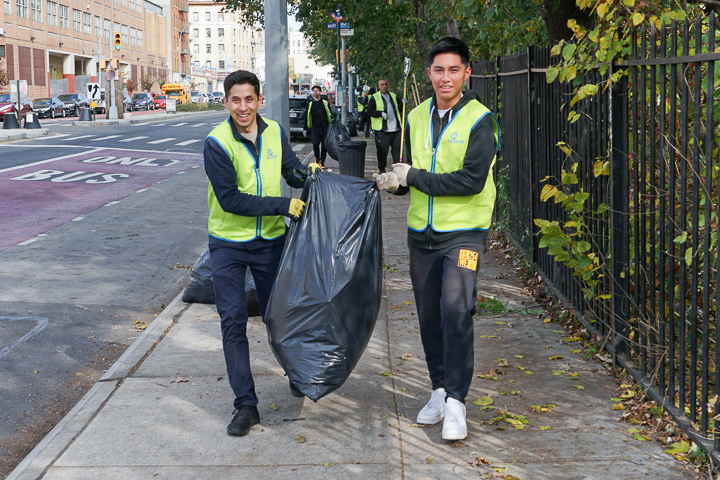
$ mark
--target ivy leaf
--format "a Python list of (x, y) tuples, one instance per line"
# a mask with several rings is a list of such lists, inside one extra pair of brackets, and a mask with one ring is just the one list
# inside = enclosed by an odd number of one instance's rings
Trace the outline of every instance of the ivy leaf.
[(544, 202), (553, 197), (558, 191), (557, 187), (550, 185), (545, 185), (542, 190), (540, 197), (540, 200)]
[(574, 54), (577, 48), (577, 45), (573, 43), (568, 43), (563, 49), (562, 54), (564, 59), (566, 60), (570, 60)]
[(692, 246), (688, 248), (685, 254), (685, 261), (687, 265), (687, 266), (691, 266), (692, 262), (693, 255), (693, 251)]
[(638, 12), (637, 12), (632, 16), (633, 25), (636, 26), (643, 22), (645, 18), (645, 17), (642, 13)]
[(630, 8), (634, 7), (635, 3), (635, 0), (623, 0), (623, 4), (628, 7)]
[(673, 242), (677, 244), (684, 244), (687, 239), (688, 235), (687, 231), (682, 231), (681, 234), (674, 238)]
[(690, 446), (689, 442), (685, 441), (679, 441), (681, 442), (676, 442), (672, 444), (672, 448), (668, 450), (665, 450), (665, 453), (671, 454), (671, 455), (688, 452), (690, 450)]
[(548, 67), (546, 74), (546, 79), (547, 83), (551, 83), (558, 77), (559, 71), (557, 67), (551, 67)]

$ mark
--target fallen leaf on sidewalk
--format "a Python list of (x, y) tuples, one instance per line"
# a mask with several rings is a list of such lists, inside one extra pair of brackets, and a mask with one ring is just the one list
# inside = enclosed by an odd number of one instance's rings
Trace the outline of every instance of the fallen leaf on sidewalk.
[(408, 426), (415, 428), (428, 428), (432, 425), (416, 424), (411, 424)]
[(522, 359), (526, 357), (522, 355), (514, 355), (515, 358)]
[(558, 360), (563, 359), (563, 356), (561, 355), (554, 355), (549, 357), (549, 360), (553, 361), (554, 360)]
[(474, 404), (472, 405), (481, 406), (488, 406), (494, 404), (493, 400), (489, 397), (482, 397), (472, 402)]
[(493, 375), (481, 374), (475, 376), (478, 378), (489, 380), (498, 380), (498, 377)]
[(523, 370), (523, 374), (524, 373), (528, 375), (533, 375), (534, 373), (534, 372), (527, 370)]
[(386, 371), (384, 371), (380, 373), (380, 375), (385, 376), (391, 376), (392, 374)]
[(271, 409), (277, 411), (278, 409), (278, 408), (274, 403), (270, 403), (270, 405), (269, 405)]
[(530, 410), (534, 413), (539, 412), (552, 412), (555, 407), (555, 405), (550, 404), (548, 405), (529, 405)]
[(563, 330), (551, 330), (552, 333), (560, 334), (564, 334), (567, 333)]
[(584, 390), (585, 388), (584, 386), (578, 385), (574, 385), (576, 389), (580, 390)]
[(571, 349), (571, 353), (576, 354), (582, 353), (582, 349)]
[(497, 367), (508, 367), (510, 366), (508, 362), (504, 359), (501, 359), (503, 360), (499, 363), (498, 363)]
[(612, 410), (624, 410), (625, 408), (625, 406), (621, 403), (615, 403), (617, 404), (613, 405)]
[(558, 376), (564, 374), (562, 373), (566, 373), (562, 370), (556, 370), (552, 372), (553, 375)]
[(509, 393), (511, 393), (511, 395), (517, 395), (521, 393), (521, 391), (519, 390), (513, 390)]
[(434, 457), (428, 456), (429, 457), (425, 457), (427, 458), (425, 459), (428, 464), (432, 464), (434, 461), (435, 460)]
[(550, 323), (551, 321), (551, 319), (550, 318), (546, 318), (542, 321), (545, 323)]
[(169, 383), (185, 383), (189, 382), (189, 380), (185, 378), (178, 376), (173, 380)]
[(538, 426), (539, 429), (544, 431), (547, 430), (548, 430), (552, 427), (548, 426)]
[(306, 441), (305, 437), (299, 434), (297, 436), (298, 443), (305, 443)]

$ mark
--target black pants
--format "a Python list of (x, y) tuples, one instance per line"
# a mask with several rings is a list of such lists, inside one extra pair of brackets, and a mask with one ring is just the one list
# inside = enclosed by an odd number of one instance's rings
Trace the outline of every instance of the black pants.
[(473, 376), (474, 356), (473, 316), (476, 312), (476, 301), (477, 297), (476, 276), (481, 264), (485, 247), (478, 243), (470, 243), (437, 250), (430, 250), (409, 246), (410, 260), (410, 274), (417, 308), (421, 338), (433, 390), (444, 387), (447, 395), (461, 401), (467, 396)]
[(323, 125), (325, 126), (312, 127), (312, 140), (314, 153), (316, 160), (320, 165), (324, 165), (327, 153), (324, 143), (324, 139), (328, 131), (329, 125)]
[(387, 166), (387, 154), (390, 149), (392, 153), (393, 163), (397, 163), (400, 158), (401, 131), (393, 132), (387, 132), (380, 130), (374, 130), (375, 136), (375, 142), (377, 153), (378, 168), (380, 172), (384, 172)]
[(249, 347), (246, 331), (248, 318), (245, 291), (245, 282), (246, 268), (250, 268), (255, 282), (261, 316), (264, 318), (270, 293), (278, 268), (283, 247), (282, 243), (263, 246), (253, 250), (228, 247), (210, 247), (210, 256), (217, 309), (221, 319), (221, 325), (223, 348), (230, 385), (235, 395), (234, 408), (246, 405), (257, 406), (258, 400), (256, 395), (250, 366)]
[(364, 135), (366, 138), (369, 137), (370, 123), (370, 118), (366, 111), (364, 111), (359, 113), (359, 131), (364, 131)]

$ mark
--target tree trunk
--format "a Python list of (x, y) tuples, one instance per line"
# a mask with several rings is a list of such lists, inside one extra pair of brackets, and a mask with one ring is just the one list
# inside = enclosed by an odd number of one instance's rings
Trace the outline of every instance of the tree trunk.
[(447, 20), (447, 27), (446, 25), (447, 32), (447, 36), (457, 38), (461, 40), (463, 39), (459, 31), (459, 28), (457, 20), (450, 11), (444, 13)]
[[(576, 5), (575, 0), (544, 0), (544, 4), (540, 11), (540, 16), (545, 22), (547, 29), (549, 39), (551, 46), (557, 43), (561, 40), (568, 40), (573, 36), (573, 32), (567, 26), (568, 19), (575, 19), (577, 24), (585, 28), (591, 29), (594, 25), (593, 19), (588, 10), (581, 10)], [(557, 3), (557, 10), (553, 7)]]
[(424, 99), (431, 98), (433, 91), (431, 82), (427, 72), (429, 67), (428, 60), (429, 47), (422, 31), (422, 25), (425, 21), (424, 2), (421, 0), (413, 0), (413, 4), (415, 9), (414, 35), (423, 72), (422, 75), (424, 86), (424, 98), (420, 99), (421, 103)]

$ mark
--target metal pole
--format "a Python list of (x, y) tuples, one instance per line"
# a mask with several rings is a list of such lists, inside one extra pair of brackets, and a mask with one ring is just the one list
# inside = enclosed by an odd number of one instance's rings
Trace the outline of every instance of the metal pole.
[(348, 78), (348, 91), (349, 107), (349, 111), (351, 119), (354, 118), (355, 93), (354, 88), (353, 75), (349, 73)]
[[(342, 91), (343, 95), (348, 94), (347, 85), (347, 65), (345, 47), (345, 38), (342, 38), (341, 46), (342, 74)], [(341, 100), (342, 104), (341, 117), (341, 121), (343, 125), (347, 126), (347, 115), (348, 111), (347, 107), (347, 103), (343, 97)]]
[[(266, 106), (267, 117), (279, 123), (287, 136), (289, 131), (289, 83), (287, 23), (287, 0), (265, 0), (265, 25), (266, 29), (265, 48), (266, 82), (265, 95), (263, 99)], [(290, 196), (290, 189), (283, 179), (282, 184), (283, 196)]]

